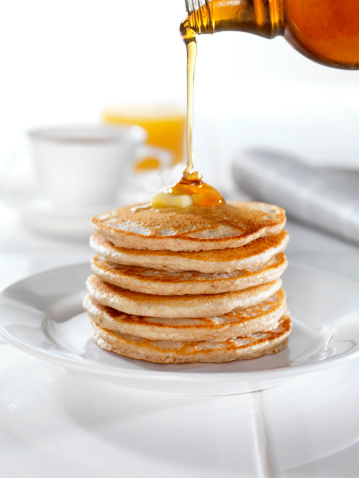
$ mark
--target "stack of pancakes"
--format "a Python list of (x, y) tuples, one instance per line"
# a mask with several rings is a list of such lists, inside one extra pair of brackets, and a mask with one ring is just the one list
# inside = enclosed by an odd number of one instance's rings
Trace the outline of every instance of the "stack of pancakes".
[(84, 308), (88, 313), (94, 329), (94, 340), (100, 347), (128, 357), (159, 363), (222, 362), (254, 358), (277, 352), (286, 346), (291, 325), (280, 277), (287, 265), (286, 258), (283, 252), (288, 242), (288, 235), (284, 230), (285, 212), (277, 206), (252, 202), (229, 202), (215, 207), (192, 207), (181, 210), (168, 208), (155, 209), (149, 206), (126, 207), (94, 217), (92, 221), (95, 231), (89, 243), (96, 254), (91, 263), (93, 274), (87, 280), (88, 294), (84, 301)]

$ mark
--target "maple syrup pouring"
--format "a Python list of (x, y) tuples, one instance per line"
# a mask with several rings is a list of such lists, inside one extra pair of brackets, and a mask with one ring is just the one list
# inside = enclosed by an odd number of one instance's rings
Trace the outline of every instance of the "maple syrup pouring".
[(195, 33), (189, 26), (188, 19), (181, 24), (181, 33), (187, 49), (187, 105), (186, 128), (186, 168), (184, 169), (182, 178), (179, 182), (162, 193), (155, 194), (152, 199), (152, 207), (174, 207), (181, 208), (197, 206), (217, 206), (225, 203), (225, 200), (217, 190), (211, 186), (203, 182), (201, 173), (193, 170), (194, 166), (193, 147), (193, 107), (195, 66), (197, 51), (197, 45)]
[(201, 176), (199, 172), (196, 177), (189, 178), (193, 173), (194, 162), (193, 151), (193, 115), (194, 93), (194, 82), (195, 66), (197, 51), (197, 45), (196, 38), (194, 37), (188, 41), (185, 40), (187, 52), (187, 106), (186, 129), (186, 161), (187, 159), (186, 167), (183, 174), (183, 178), (200, 180)]

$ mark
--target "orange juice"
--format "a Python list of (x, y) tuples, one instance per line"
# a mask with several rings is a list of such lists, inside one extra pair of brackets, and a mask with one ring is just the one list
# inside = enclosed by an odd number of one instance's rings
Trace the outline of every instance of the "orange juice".
[[(184, 137), (186, 117), (184, 112), (174, 107), (158, 105), (127, 105), (122, 106), (107, 108), (103, 111), (103, 119), (106, 124), (113, 125), (134, 124), (142, 127), (148, 132), (148, 144), (168, 150), (171, 154), (171, 164), (174, 165), (184, 161)], [(159, 168), (160, 162), (158, 158), (154, 157), (142, 158), (135, 166), (136, 171), (155, 169)]]

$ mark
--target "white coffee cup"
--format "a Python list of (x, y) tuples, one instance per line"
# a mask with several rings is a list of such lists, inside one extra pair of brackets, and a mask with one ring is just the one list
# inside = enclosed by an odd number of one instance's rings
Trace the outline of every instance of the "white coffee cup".
[(82, 208), (107, 206), (115, 201), (117, 194), (131, 172), (132, 163), (141, 155), (152, 154), (159, 158), (163, 168), (169, 164), (170, 158), (166, 151), (145, 144), (147, 134), (145, 130), (137, 126), (114, 126), (92, 125), (90, 126), (76, 126), (50, 127), (28, 131), (31, 153), (36, 174), (43, 194), (51, 200), (54, 206)]

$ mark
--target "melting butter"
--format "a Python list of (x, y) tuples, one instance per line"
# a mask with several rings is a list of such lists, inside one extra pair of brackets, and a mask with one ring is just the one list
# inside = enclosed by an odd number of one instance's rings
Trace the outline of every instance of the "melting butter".
[(155, 208), (167, 207), (184, 208), (191, 206), (193, 203), (192, 197), (189, 195), (179, 195), (169, 194), (165, 192), (155, 194), (152, 198), (152, 206)]

